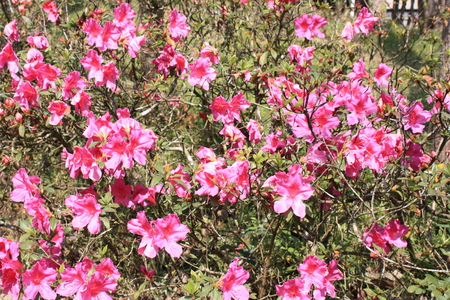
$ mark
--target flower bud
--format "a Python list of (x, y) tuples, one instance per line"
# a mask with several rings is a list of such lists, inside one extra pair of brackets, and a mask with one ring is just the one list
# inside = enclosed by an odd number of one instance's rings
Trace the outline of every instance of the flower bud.
[(14, 100), (9, 98), (10, 99), (6, 99), (4, 102), (5, 107), (11, 109), (15, 107), (15, 103)]
[(15, 115), (15, 118), (14, 118), (16, 122), (21, 123), (23, 122), (23, 118), (21, 113), (17, 112)]

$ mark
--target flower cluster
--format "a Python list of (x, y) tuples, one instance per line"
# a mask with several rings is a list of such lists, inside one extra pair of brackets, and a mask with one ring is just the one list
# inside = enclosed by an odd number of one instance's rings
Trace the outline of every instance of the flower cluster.
[[(400, 220), (396, 219), (391, 221), (384, 227), (380, 226), (376, 223), (369, 227), (364, 233), (362, 239), (367, 247), (372, 247), (374, 245), (384, 250), (385, 254), (389, 254), (391, 250), (390, 245), (400, 248), (407, 246), (407, 242), (400, 238), (404, 236), (409, 232), (409, 228), (407, 226), (400, 224)], [(375, 250), (377, 253), (379, 252)]]
[(83, 134), (88, 140), (84, 147), (75, 147), (74, 152), (69, 154), (66, 150), (66, 166), (69, 170), (71, 177), (76, 178), (81, 172), (84, 178), (89, 178), (96, 181), (102, 176), (102, 169), (99, 165), (104, 164), (104, 169), (107, 173), (112, 175), (117, 178), (122, 178), (125, 174), (123, 168), (132, 168), (135, 161), (141, 165), (145, 165), (147, 159), (146, 154), (150, 149), (154, 149), (157, 137), (151, 129), (144, 129), (139, 122), (131, 118), (128, 109), (120, 110), (119, 108), (118, 112), (119, 120), (113, 124), (108, 113), (96, 119), (92, 112), (88, 114), (87, 127)]
[(142, 239), (138, 249), (138, 253), (154, 259), (160, 250), (163, 249), (172, 257), (180, 257), (182, 253), (182, 247), (177, 242), (185, 239), (187, 234), (191, 230), (185, 225), (180, 223), (178, 216), (171, 214), (167, 215), (164, 219), (158, 219), (155, 221), (148, 221), (144, 211), (137, 212), (137, 218), (129, 221), (127, 227), (129, 231), (135, 234), (141, 235)]
[[(337, 267), (338, 262), (336, 260), (332, 260), (328, 265), (322, 260), (313, 255), (306, 258), (299, 266), (297, 269), (300, 273), (301, 277), (294, 278), (287, 281), (282, 285), (276, 285), (277, 294), (283, 300), (307, 300), (311, 299), (320, 300), (324, 300), (327, 294), (332, 297), (336, 297), (335, 289), (333, 282), (337, 280), (341, 280), (343, 276), (341, 272)], [(311, 289), (314, 285), (313, 297), (310, 297)]]

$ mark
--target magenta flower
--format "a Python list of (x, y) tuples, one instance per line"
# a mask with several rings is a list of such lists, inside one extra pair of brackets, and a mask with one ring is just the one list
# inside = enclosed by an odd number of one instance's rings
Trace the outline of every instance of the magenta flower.
[(178, 216), (170, 214), (163, 219), (157, 219), (156, 221), (148, 222), (144, 212), (142, 211), (137, 213), (137, 219), (133, 219), (128, 222), (127, 227), (130, 232), (141, 235), (143, 236), (137, 252), (153, 259), (157, 254), (160, 249), (164, 249), (173, 257), (180, 257), (182, 253), (182, 247), (177, 242), (186, 238), (186, 234), (191, 230), (185, 225), (180, 223)]
[(52, 115), (49, 122), (50, 125), (59, 125), (66, 114), (70, 114), (70, 106), (62, 101), (51, 101), (48, 107), (49, 112), (53, 114)]
[(24, 168), (20, 168), (13, 176), (12, 181), (14, 188), (9, 197), (15, 202), (27, 202), (35, 197), (40, 197), (39, 189), (37, 185), (41, 183), (41, 179), (36, 176), (29, 176), (27, 172)]
[(41, 259), (35, 263), (32, 269), (26, 271), (23, 275), (22, 279), (24, 286), (24, 299), (35, 299), (36, 295), (39, 293), (42, 298), (47, 299), (56, 299), (57, 294), (53, 290), (49, 284), (56, 281), (58, 272), (54, 269), (56, 264), (48, 259)]
[(242, 266), (238, 266), (239, 259), (235, 258), (233, 262), (229, 265), (229, 269), (223, 278), (222, 281), (221, 289), (223, 293), (223, 300), (229, 300), (233, 299), (238, 300), (249, 300), (249, 292), (247, 288), (243, 285), (249, 278), (249, 272), (245, 270)]
[(377, 17), (375, 17), (369, 12), (367, 7), (363, 7), (359, 13), (357, 19), (354, 24), (354, 33), (357, 34), (361, 32), (365, 34), (365, 35), (369, 35), (367, 34), (374, 29), (374, 27), (375, 23), (380, 19)]
[(186, 18), (183, 14), (179, 13), (177, 9), (174, 9), (169, 16), (169, 20), (170, 22), (169, 27), (169, 31), (172, 39), (176, 41), (180, 40), (180, 36), (182, 36), (186, 37), (189, 32), (191, 28), (190, 27), (186, 22)]
[(43, 9), (48, 15), (48, 20), (52, 22), (57, 22), (59, 15), (57, 7), (54, 1), (46, 1), (43, 5)]
[(309, 289), (307, 290), (305, 289), (303, 280), (300, 278), (296, 277), (296, 278), (288, 280), (282, 285), (276, 285), (276, 294), (281, 297), (281, 300), (308, 300), (312, 298), (307, 294), (309, 293)]
[(101, 206), (92, 194), (87, 194), (82, 196), (80, 195), (77, 196), (73, 195), (67, 197), (65, 201), (66, 206), (71, 209), (76, 214), (72, 221), (72, 224), (75, 230), (78, 230), (87, 226), (90, 233), (93, 234), (97, 234), (100, 232), (101, 228), (100, 214), (102, 211)]
[(194, 63), (189, 65), (190, 73), (189, 78), (188, 76), (188, 81), (191, 86), (199, 85), (205, 90), (209, 90), (209, 82), (215, 79), (217, 74), (215, 69), (210, 66), (210, 62), (208, 58), (199, 57)]
[(4, 32), (7, 37), (12, 41), (20, 41), (20, 38), (17, 26), (17, 21), (15, 18), (14, 20), (6, 25), (5, 24)]
[(386, 64), (382, 63), (380, 63), (377, 69), (374, 73), (374, 81), (380, 86), (389, 86), (389, 82), (387, 80), (392, 74), (393, 73), (393, 69), (387, 66)]
[(16, 73), (19, 71), (19, 67), (18, 63), (19, 59), (16, 55), (12, 47), (11, 41), (10, 43), (9, 40), (0, 53), (0, 69), (1, 69), (6, 65), (8, 66), (8, 70), (12, 73)]
[(278, 213), (283, 213), (292, 208), (295, 215), (301, 218), (306, 217), (306, 206), (302, 201), (308, 199), (314, 194), (314, 190), (310, 184), (313, 178), (311, 177), (302, 177), (301, 173), (302, 169), (300, 165), (291, 165), (287, 174), (283, 172), (278, 172), (273, 176), (269, 177), (263, 185), (265, 188), (272, 186), (275, 188), (271, 192), (282, 197), (274, 203), (274, 210)]
[(158, 219), (154, 222), (155, 228), (155, 244), (159, 249), (164, 249), (168, 252), (171, 257), (180, 257), (182, 253), (182, 247), (176, 242), (185, 239), (188, 232), (190, 232), (189, 228), (185, 225), (180, 223), (179, 217), (174, 214), (169, 214), (163, 219)]
[(324, 38), (325, 34), (318, 30), (323, 27), (328, 23), (326, 19), (317, 15), (313, 15), (311, 18), (308, 14), (303, 14), (300, 18), (296, 18), (294, 21), (296, 30), (295, 31), (295, 35), (298, 37), (305, 37), (306, 39), (311, 40), (316, 36), (320, 38)]

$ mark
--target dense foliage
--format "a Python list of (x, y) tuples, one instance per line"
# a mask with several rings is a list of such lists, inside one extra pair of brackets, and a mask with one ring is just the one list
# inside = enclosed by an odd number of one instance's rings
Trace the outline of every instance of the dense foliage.
[(434, 31), (420, 32), (416, 23), (408, 27), (383, 21), (381, 16), (363, 7), (353, 11), (342, 6), (303, 2), (294, 0), (148, 1), (113, 2), (47, 1), (41, 3), (19, 0), (2, 6), (4, 24), (0, 44), (0, 82), (1, 182), (0, 263), (1, 289), (15, 299), (52, 299), (70, 297), (77, 299), (280, 299), (415, 299), (419, 296), (446, 300), (450, 294), (447, 184), (450, 174), (444, 150), (449, 134), (450, 84), (439, 80), (439, 40)]

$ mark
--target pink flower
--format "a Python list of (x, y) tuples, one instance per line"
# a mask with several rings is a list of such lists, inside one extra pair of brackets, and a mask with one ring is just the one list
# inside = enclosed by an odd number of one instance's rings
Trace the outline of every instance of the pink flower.
[(389, 82), (387, 80), (392, 74), (393, 73), (393, 69), (387, 66), (386, 64), (382, 63), (380, 63), (376, 71), (374, 73), (374, 79), (376, 83), (380, 86), (389, 86)]
[(403, 110), (406, 110), (405, 114), (402, 119), (404, 126), (405, 130), (411, 129), (412, 133), (422, 133), (425, 127), (423, 124), (427, 123), (431, 118), (431, 113), (423, 109), (423, 104), (417, 101), (413, 103), (412, 102), (411, 107), (407, 107)]
[(17, 27), (17, 21), (15, 18), (14, 20), (6, 25), (5, 24), (4, 32), (7, 37), (12, 41), (20, 41), (19, 33)]
[(311, 61), (314, 56), (314, 52), (315, 48), (313, 47), (309, 47), (303, 48), (297, 45), (292, 45), (288, 47), (288, 51), (290, 55), (290, 59), (291, 61), (295, 61), (301, 66), (305, 67), (307, 63)]
[(56, 282), (58, 273), (55, 269), (54, 263), (48, 259), (41, 259), (35, 263), (32, 269), (28, 270), (24, 273), (22, 278), (24, 286), (24, 299), (35, 299), (36, 295), (39, 293), (42, 298), (47, 299), (56, 299), (57, 295), (52, 289), (49, 283)]
[(186, 37), (190, 30), (190, 26), (186, 23), (186, 18), (183, 14), (179, 13), (177, 9), (174, 9), (169, 16), (169, 20), (170, 22), (169, 27), (169, 31), (172, 39), (176, 41), (180, 40), (180, 36), (182, 36)]
[(47, 89), (50, 87), (54, 89), (58, 88), (57, 87), (55, 81), (57, 79), (61, 76), (61, 70), (47, 63), (40, 66), (37, 70), (37, 79), (38, 81), (37, 86), (43, 89)]
[(276, 294), (281, 297), (281, 300), (308, 300), (312, 298), (308, 295), (310, 289), (306, 290), (305, 288), (303, 280), (300, 278), (296, 277), (296, 278), (288, 280), (282, 285), (276, 285)]
[(249, 140), (254, 143), (256, 144), (260, 142), (262, 137), (260, 131), (260, 127), (261, 127), (259, 123), (252, 119), (250, 119), (246, 127), (249, 133)]
[(101, 206), (92, 194), (87, 194), (82, 196), (78, 195), (76, 196), (72, 195), (67, 197), (65, 201), (66, 206), (71, 209), (76, 214), (72, 221), (72, 224), (75, 230), (78, 230), (87, 226), (90, 233), (93, 234), (97, 234), (100, 232), (101, 228), (100, 214), (102, 211)]
[(125, 2), (126, 3), (123, 3), (118, 7), (114, 9), (114, 23), (119, 26), (121, 26), (130, 21), (133, 20), (136, 15), (136, 12), (132, 9), (131, 8), (130, 4)]
[(152, 61), (152, 65), (153, 64), (157, 65), (157, 71), (164, 74), (164, 80), (168, 79), (169, 73), (169, 68), (171, 69), (176, 68), (176, 75), (179, 76), (187, 71), (188, 65), (186, 58), (175, 50), (169, 43), (163, 49), (163, 53), (156, 59)]
[(348, 40), (352, 40), (354, 37), (354, 28), (351, 22), (346, 22), (345, 26), (340, 36), (340, 37), (344, 38)]
[(303, 14), (300, 18), (296, 18), (294, 21), (296, 30), (295, 31), (295, 35), (298, 37), (304, 37), (309, 40), (312, 40), (315, 35), (320, 38), (324, 38), (325, 34), (318, 30), (323, 27), (328, 23), (326, 19), (317, 15), (313, 15), (311, 18), (308, 14)]
[(310, 184), (313, 178), (311, 177), (302, 177), (301, 173), (302, 169), (300, 165), (291, 165), (287, 174), (283, 172), (278, 172), (273, 176), (269, 177), (263, 185), (263, 187), (267, 187), (274, 186), (272, 193), (283, 197), (274, 203), (274, 210), (278, 213), (283, 213), (287, 211), (291, 208), (296, 216), (303, 218), (306, 216), (306, 206), (302, 201), (308, 199), (314, 194), (314, 190)]
[(96, 83), (97, 82), (102, 82), (103, 80), (103, 72), (102, 65), (103, 59), (95, 50), (91, 49), (84, 58), (80, 60), (81, 63), (85, 69), (89, 70), (88, 77), (89, 80), (93, 78), (95, 78)]
[(319, 259), (316, 256), (312, 255), (306, 258), (303, 262), (297, 269), (300, 273), (302, 279), (304, 283), (304, 291), (309, 291), (314, 284), (315, 289), (313, 293), (314, 299), (319, 300), (324, 300), (328, 293), (331, 297), (335, 297), (335, 289), (332, 283), (337, 280), (341, 280), (343, 276), (339, 269), (335, 266), (339, 263), (333, 259), (327, 267), (325, 262)]
[(155, 239), (154, 244), (160, 249), (165, 249), (168, 254), (172, 257), (180, 257), (182, 253), (182, 247), (176, 242), (185, 239), (188, 232), (190, 232), (189, 228), (185, 225), (180, 223), (179, 217), (174, 214), (169, 214), (163, 219), (158, 219), (154, 222), (155, 228)]
[(365, 34), (365, 35), (369, 35), (367, 34), (374, 29), (374, 26), (376, 22), (377, 22), (379, 18), (374, 16), (369, 12), (367, 7), (363, 7), (361, 11), (359, 13), (357, 19), (354, 24), (354, 33), (357, 34), (361, 32)]
[(57, 7), (54, 1), (45, 1), (43, 5), (43, 9), (48, 15), (48, 20), (52, 22), (57, 22), (59, 15)]
[(8, 70), (12, 73), (17, 73), (19, 70), (19, 65), (16, 63), (20, 60), (19, 59), (16, 55), (12, 47), (12, 43), (8, 41), (7, 43), (0, 53), (0, 69), (2, 69), (5, 65), (5, 63), (8, 67)]
[(12, 181), (14, 188), (10, 195), (11, 199), (15, 202), (26, 202), (30, 200), (35, 197), (40, 197), (39, 189), (37, 185), (41, 183), (41, 179), (36, 176), (29, 176), (27, 172), (24, 168), (20, 168), (15, 174), (12, 179)]
[(59, 125), (63, 118), (65, 114), (70, 114), (70, 106), (67, 104), (61, 101), (53, 101), (49, 103), (48, 109), (50, 113), (51, 111), (52, 115), (49, 122), (50, 125)]
[(220, 55), (218, 54), (218, 50), (210, 45), (206, 45), (200, 52), (202, 58), (203, 57), (207, 58), (212, 62), (210, 63), (216, 64), (218, 63), (220, 59)]
[(243, 285), (249, 278), (249, 272), (245, 270), (242, 266), (238, 266), (239, 259), (235, 258), (233, 262), (229, 265), (229, 269), (223, 278), (222, 281), (221, 289), (223, 293), (223, 300), (229, 300), (233, 299), (238, 300), (248, 300), (250, 295), (248, 289)]
[(250, 106), (250, 102), (244, 98), (243, 92), (239, 92), (237, 95), (232, 98), (230, 102), (228, 102), (221, 96), (215, 98), (210, 106), (210, 108), (213, 114), (213, 120), (217, 121), (221, 120), (225, 125), (231, 125), (235, 119), (240, 122), (241, 121), (240, 112), (246, 109)]
[(28, 44), (33, 47), (35, 47), (39, 49), (46, 50), (48, 47), (49, 46), (47, 38), (43, 36), (28, 36), (27, 39)]
[(347, 75), (347, 77), (353, 80), (355, 80), (363, 78), (369, 78), (369, 76), (365, 69), (365, 64), (361, 58), (358, 62), (354, 63), (353, 67), (353, 71)]
[(61, 279), (63, 282), (57, 287), (57, 293), (62, 296), (69, 297), (76, 293), (74, 299), (101, 300), (110, 300), (114, 299), (106, 292), (111, 291), (115, 291), (117, 284), (116, 280), (120, 277), (120, 274), (109, 258), (104, 259), (99, 265), (95, 266), (94, 264), (89, 258), (85, 257), (82, 262), (78, 262), (74, 268), (66, 268), (61, 274)]
[(387, 244), (393, 245), (399, 248), (406, 247), (408, 243), (400, 238), (405, 235), (409, 232), (409, 228), (407, 226), (400, 224), (399, 220), (396, 219), (389, 222), (384, 228), (380, 226), (376, 223), (373, 228), (369, 227), (363, 234), (362, 239), (367, 247), (372, 247), (373, 244), (384, 250), (385, 254), (389, 253), (391, 249)]
[(192, 86), (198, 85), (208, 92), (209, 89), (209, 82), (215, 79), (217, 74), (215, 69), (210, 66), (210, 62), (208, 58), (204, 58), (200, 57), (194, 63), (189, 65), (190, 73), (188, 80), (189, 84)]
[(394, 220), (391, 220), (385, 227), (386, 236), (385, 237), (387, 242), (399, 248), (402, 248), (407, 246), (407, 242), (400, 238), (404, 236), (409, 232), (409, 228), (406, 226), (399, 223), (401, 222), (397, 219)]
[(153, 224), (153, 222), (149, 223), (144, 211), (137, 212), (137, 218), (132, 220), (128, 221), (127, 225), (127, 229), (132, 233), (137, 234), (142, 236), (142, 239), (138, 249), (138, 253), (146, 256), (150, 258), (155, 258), (159, 250), (159, 246), (155, 245), (154, 240), (156, 233)]
[(84, 88), (87, 84), (84, 79), (80, 78), (80, 73), (77, 71), (73, 71), (68, 74), (67, 75), (64, 80), (65, 84), (62, 89), (62, 95), (64, 100), (67, 100), (73, 98), (77, 92), (84, 89)]
[(111, 192), (111, 193), (114, 197), (114, 203), (121, 204), (122, 204), (126, 207), (130, 208), (135, 209), (135, 205), (134, 204), (131, 200), (130, 198), (132, 189), (132, 186), (128, 185), (126, 185), (124, 180), (122, 179), (118, 179), (110, 186)]
[(87, 93), (82, 90), (80, 90), (73, 98), (71, 102), (71, 104), (75, 106), (75, 109), (76, 113), (80, 114), (83, 116), (87, 116), (89, 112), (92, 105), (91, 96)]
[(156, 257), (157, 254), (160, 249), (165, 249), (168, 254), (172, 257), (180, 257), (182, 253), (182, 247), (177, 242), (186, 238), (186, 234), (191, 230), (185, 225), (180, 223), (179, 217), (171, 213), (163, 219), (158, 219), (149, 223), (143, 211), (137, 213), (137, 219), (133, 219), (128, 222), (127, 227), (130, 232), (137, 234), (142, 235), (142, 240), (139, 246), (138, 253), (146, 256), (152, 258)]
[(62, 247), (62, 243), (64, 239), (64, 232), (62, 226), (58, 223), (53, 234), (55, 235), (49, 241), (43, 240), (39, 240), (40, 245), (47, 254), (51, 255), (51, 256), (53, 260), (57, 260), (61, 254)]
[(22, 108), (28, 109), (31, 107), (37, 108), (41, 108), (38, 102), (39, 96), (39, 95), (35, 88), (27, 81), (20, 81), (13, 98), (14, 100), (15, 101), (19, 103)]
[(102, 86), (106, 84), (107, 87), (112, 90), (117, 92), (119, 90), (116, 86), (116, 81), (119, 77), (119, 72), (114, 63), (115, 62), (110, 62), (108, 63), (102, 67), (103, 76), (103, 80), (95, 82), (97, 86)]

